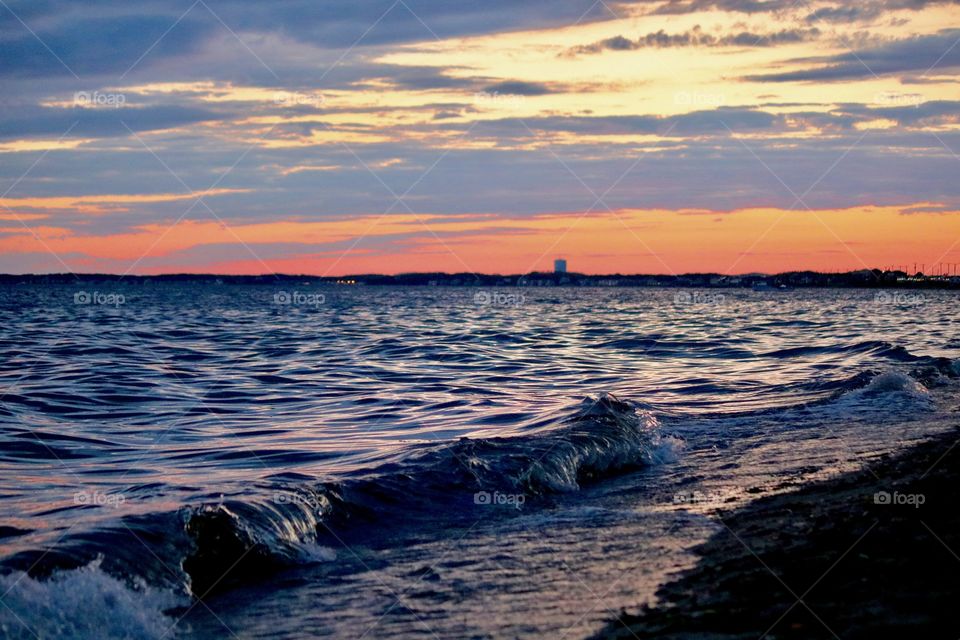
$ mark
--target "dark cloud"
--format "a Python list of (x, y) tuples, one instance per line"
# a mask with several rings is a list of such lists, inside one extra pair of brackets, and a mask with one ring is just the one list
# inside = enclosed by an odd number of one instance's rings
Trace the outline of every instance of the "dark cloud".
[(942, 214), (951, 212), (951, 208), (943, 204), (935, 204), (933, 205), (923, 205), (912, 207), (905, 207), (900, 211), (901, 215), (928, 214)]
[[(478, 141), (493, 130), (510, 142), (507, 148), (458, 148), (448, 153), (414, 141), (387, 142), (353, 147), (378, 176), (372, 176), (348, 149), (335, 145), (280, 149), (254, 148), (217, 186), (252, 191), (206, 199), (218, 216), (230, 222), (288, 219), (319, 220), (336, 217), (406, 211), (380, 183), (380, 178), (398, 194), (416, 185), (406, 202), (416, 213), (500, 213), (523, 216), (549, 211), (587, 210), (595, 199), (556, 156), (597, 193), (602, 193), (635, 162), (640, 161), (604, 200), (612, 207), (643, 207), (725, 209), (764, 205), (788, 207), (795, 204), (791, 195), (758, 161), (758, 157), (801, 194), (840, 158), (844, 158), (804, 201), (812, 207), (846, 207), (861, 204), (911, 204), (919, 202), (947, 202), (960, 207), (960, 190), (955, 164), (936, 138), (920, 130), (839, 131), (836, 135), (797, 137), (780, 118), (759, 136), (735, 139), (727, 133), (724, 123), (739, 136), (764, 125), (762, 118), (749, 114), (737, 116), (729, 110), (717, 112), (719, 123), (708, 128), (718, 135), (679, 137), (648, 142), (588, 141), (536, 148), (515, 144), (537, 139), (519, 122), (477, 126), (463, 141)], [(183, 193), (184, 188), (149, 151), (132, 144), (128, 150), (100, 150), (92, 162), (90, 149), (51, 152), (18, 185), (13, 195), (45, 196), (102, 193)], [(199, 147), (194, 139), (163, 134), (149, 139), (159, 156), (197, 192), (207, 188), (248, 148), (243, 140)], [(58, 218), (56, 224), (84, 230), (95, 228), (114, 232), (149, 222), (175, 221), (192, 203), (188, 201), (144, 204), (94, 219), (78, 214), (70, 221)], [(533, 131), (643, 131), (668, 122), (602, 122), (599, 118), (592, 122), (534, 119), (526, 121)], [(10, 154), (0, 166), (0, 177), (11, 182), (29, 169), (37, 154)], [(283, 175), (279, 170), (300, 165), (333, 166), (339, 169)], [(938, 133), (946, 145), (960, 150), (960, 131)], [(214, 220), (204, 206), (196, 206), (186, 220)], [(688, 130), (703, 130), (702, 114), (687, 120)]]
[(658, 14), (688, 14), (702, 11), (719, 10), (745, 13), (749, 14), (773, 12), (792, 8), (796, 6), (796, 0), (670, 0), (654, 12)]
[(474, 75), (450, 76), (450, 72), (459, 70), (467, 71), (457, 67), (447, 67), (443, 68), (420, 66), (384, 65), (374, 65), (356, 69), (365, 76), (353, 82), (354, 87), (386, 82), (402, 89), (413, 90), (456, 90), (473, 93), (480, 92), (532, 96), (546, 95), (567, 90), (565, 85), (513, 80), (506, 80)]
[[(478, 86), (478, 78), (453, 76), (448, 73), (458, 68), (450, 67), (441, 68), (425, 66), (379, 65), (370, 68), (369, 72), (355, 82), (355, 86), (362, 86), (372, 81), (387, 82), (399, 88), (411, 90), (436, 90), (440, 89), (473, 90)], [(362, 74), (364, 69), (358, 69)]]
[(925, 73), (934, 68), (940, 70), (960, 66), (960, 47), (957, 43), (960, 38), (960, 29), (947, 29), (935, 35), (913, 37), (869, 49), (846, 53), (831, 57), (796, 60), (791, 62), (822, 65), (795, 71), (747, 76), (747, 80), (765, 82), (833, 81), (873, 77), (875, 75), (920, 72)]
[(720, 108), (713, 110), (698, 111), (672, 116), (637, 115), (633, 116), (578, 117), (556, 116), (524, 119), (510, 118), (481, 122), (472, 129), (479, 136), (528, 137), (532, 132), (566, 132), (584, 135), (623, 135), (652, 134), (677, 137), (711, 135), (729, 135), (730, 130), (739, 131), (771, 130), (782, 123), (782, 117), (777, 115), (758, 110), (743, 108)]
[(24, 28), (7, 30), (0, 38), (0, 76), (17, 77), (76, 75), (80, 76), (113, 73), (121, 74), (136, 63), (152, 43), (158, 42), (149, 55), (156, 57), (180, 56), (194, 52), (202, 41), (211, 31), (214, 25), (187, 17), (171, 30), (172, 21), (168, 16), (148, 15), (135, 15), (75, 20), (68, 24), (56, 23), (35, 30), (36, 37)]
[[(136, 72), (140, 73), (200, 51), (215, 58), (212, 43), (232, 41), (242, 58), (246, 81), (261, 84), (275, 80), (269, 70), (285, 66), (284, 53), (271, 49), (265, 37), (300, 43), (331, 55), (330, 61), (313, 61), (325, 68), (349, 48), (354, 60), (370, 47), (514, 30), (568, 26), (574, 23), (613, 19), (632, 7), (653, 7), (657, 13), (672, 14), (718, 9), (752, 14), (796, 9), (796, 0), (672, 0), (663, 4), (650, 0), (609, 0), (609, 6), (589, 0), (524, 0), (487, 0), (482, 3), (459, 3), (446, 0), (338, 0), (287, 0), (269, 3), (251, 0), (208, 0), (195, 4), (178, 0), (140, 0), (134, 4), (108, 0), (8, 0), (0, 10), (5, 19), (0, 22), (0, 76), (25, 78), (70, 75), (68, 68), (83, 78), (95, 75), (121, 75), (143, 55)], [(938, 2), (934, 0), (883, 0), (851, 8), (840, 4), (819, 9), (810, 15), (810, 22), (850, 20), (894, 9), (919, 9)], [(711, 46), (764, 46), (816, 36), (812, 30), (788, 29), (776, 33), (719, 35)], [(683, 34), (674, 37), (660, 32), (633, 41), (621, 36), (602, 43), (599, 47), (614, 49), (642, 46), (683, 46)], [(241, 66), (236, 55), (219, 61), (221, 78)], [(189, 73), (198, 60), (192, 59), (190, 65), (168, 64), (162, 69), (169, 75)], [(267, 70), (251, 57), (248, 47), (260, 53)], [(13, 15), (20, 16), (39, 37), (35, 37)], [(655, 44), (664, 38), (676, 38), (671, 45)]]
[[(916, 104), (906, 104), (891, 106), (867, 107), (863, 105), (846, 105), (839, 108), (833, 113), (837, 116), (845, 116), (854, 117), (860, 120), (881, 119), (887, 119), (895, 121), (901, 127), (911, 127), (948, 122), (960, 122), (960, 101), (929, 101)], [(880, 95), (879, 100), (897, 101), (898, 97)], [(904, 101), (910, 100), (911, 96), (905, 96)]]
[(137, 132), (168, 129), (200, 122), (227, 119), (227, 115), (203, 109), (183, 106), (119, 107), (102, 106), (97, 108), (78, 108), (35, 107), (27, 111), (21, 110), (0, 112), (0, 139), (18, 139), (35, 136), (42, 137), (59, 137), (67, 134), (71, 137), (110, 137), (130, 135), (130, 130)]
[[(592, 0), (527, 0), (521, 4), (508, 0), (488, 0), (482, 3), (455, 3), (444, 0), (329, 0), (287, 0), (267, 3), (256, 0), (207, 0), (196, 4), (178, 0), (142, 0), (134, 4), (112, 0), (7, 0), (0, 9), (0, 61), (0, 76), (70, 75), (69, 69), (81, 77), (97, 74), (121, 74), (146, 53), (142, 65), (146, 67), (199, 50), (216, 38), (233, 38), (233, 32), (250, 42), (258, 35), (278, 35), (319, 49), (337, 51), (346, 49), (481, 34), (506, 30), (570, 25), (579, 20), (611, 19), (591, 12)], [(21, 18), (37, 35), (32, 34), (14, 16)]]
[[(844, 104), (829, 110), (809, 110), (774, 113), (759, 108), (723, 107), (669, 116), (646, 115), (579, 117), (552, 116), (523, 118), (505, 118), (477, 123), (471, 130), (477, 136), (517, 142), (545, 133), (570, 133), (580, 135), (654, 135), (687, 141), (699, 139), (722, 138), (737, 134), (762, 132), (770, 136), (813, 131), (830, 132), (836, 134), (857, 132), (857, 125), (884, 119), (894, 121), (900, 131), (905, 132), (928, 126), (960, 121), (960, 101), (932, 101), (916, 104), (904, 103), (913, 96), (875, 95), (875, 105)], [(450, 128), (462, 130), (464, 125), (451, 123)], [(794, 107), (811, 105), (789, 104), (780, 106)]]
[[(750, 14), (782, 12), (802, 8), (805, 3), (794, 0), (670, 0), (653, 12), (659, 14), (687, 14), (703, 11), (718, 10)], [(944, 4), (957, 4), (958, 0), (860, 0), (855, 10), (839, 5), (826, 8), (820, 19), (828, 20), (834, 17), (838, 21), (851, 21), (875, 17), (885, 12), (902, 9), (919, 11), (931, 5)]]
[(776, 32), (762, 33), (742, 32), (717, 36), (704, 32), (699, 25), (688, 31), (671, 35), (662, 30), (646, 34), (633, 41), (620, 35), (590, 44), (569, 49), (566, 55), (591, 54), (598, 53), (605, 50), (620, 51), (648, 48), (689, 47), (695, 46), (710, 47), (765, 47), (809, 41), (817, 38), (822, 34), (818, 28), (796, 29), (786, 29)]
[(534, 96), (545, 95), (556, 92), (554, 88), (547, 84), (535, 82), (509, 81), (504, 81), (485, 86), (481, 90), (488, 93), (495, 93), (528, 96)]
[(878, 4), (862, 4), (864, 5), (842, 6), (834, 6), (822, 7), (807, 15), (805, 19), (809, 23), (823, 22), (838, 23), (849, 23), (861, 21), (872, 20), (883, 13), (883, 7)]

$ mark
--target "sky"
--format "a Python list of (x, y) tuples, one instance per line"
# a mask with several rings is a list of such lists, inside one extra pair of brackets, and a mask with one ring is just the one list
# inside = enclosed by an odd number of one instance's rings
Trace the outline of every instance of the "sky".
[(571, 271), (589, 273), (746, 273), (814, 269), (828, 271), (960, 262), (960, 0), (509, 0), (275, 0), (0, 0), (0, 273), (295, 273), (325, 275), (427, 271), (513, 273), (552, 269), (553, 259), (566, 257)]

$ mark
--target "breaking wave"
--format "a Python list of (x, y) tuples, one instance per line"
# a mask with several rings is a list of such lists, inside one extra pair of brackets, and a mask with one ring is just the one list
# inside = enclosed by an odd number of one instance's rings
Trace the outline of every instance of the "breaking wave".
[[(508, 496), (510, 505), (532, 507), (552, 495), (577, 490), (584, 484), (647, 466), (675, 461), (683, 444), (679, 438), (663, 435), (655, 415), (637, 404), (605, 394), (585, 400), (549, 431), (527, 436), (463, 439), (448, 444), (415, 446), (399, 460), (370, 470), (357, 471), (335, 481), (264, 482), (248, 488), (243, 492), (169, 514), (128, 518), (122, 525), (70, 540), (55, 551), (18, 554), (8, 565), (51, 577), (49, 584), (56, 584), (58, 570), (78, 567), (98, 556), (105, 556), (104, 568), (115, 574), (159, 584), (201, 597), (268, 574), (286, 566), (333, 559), (331, 548), (343, 539), (375, 545), (409, 531), (438, 528), (474, 517), (484, 508), (488, 517), (511, 517), (490, 496)], [(145, 546), (151, 550), (157, 566), (144, 559)]]
[(0, 607), (0, 635), (11, 640), (44, 638), (83, 639), (92, 638), (115, 639), (160, 639), (169, 634), (177, 618), (164, 613), (184, 603), (171, 592), (160, 590), (141, 583), (135, 588), (105, 573), (98, 560), (77, 570), (55, 573), (46, 580), (38, 580), (19, 571), (0, 577), (0, 588), (4, 593), (3, 599), (4, 607)]

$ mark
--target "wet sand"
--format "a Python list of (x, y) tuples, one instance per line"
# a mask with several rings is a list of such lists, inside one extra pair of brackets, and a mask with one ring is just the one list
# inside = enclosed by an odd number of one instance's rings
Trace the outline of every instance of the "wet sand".
[(894, 455), (876, 459), (863, 470), (807, 486), (795, 492), (765, 497), (733, 512), (718, 512), (723, 529), (695, 550), (701, 558), (696, 566), (659, 590), (659, 603), (634, 615), (625, 613), (600, 632), (596, 638), (678, 639), (683, 638), (855, 638), (960, 638), (960, 446), (960, 428)]

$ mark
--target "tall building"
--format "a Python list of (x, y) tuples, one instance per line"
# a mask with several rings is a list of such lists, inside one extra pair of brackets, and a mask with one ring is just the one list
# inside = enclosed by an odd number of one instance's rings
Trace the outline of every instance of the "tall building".
[(567, 263), (566, 259), (556, 259), (554, 262), (554, 273), (567, 273)]

